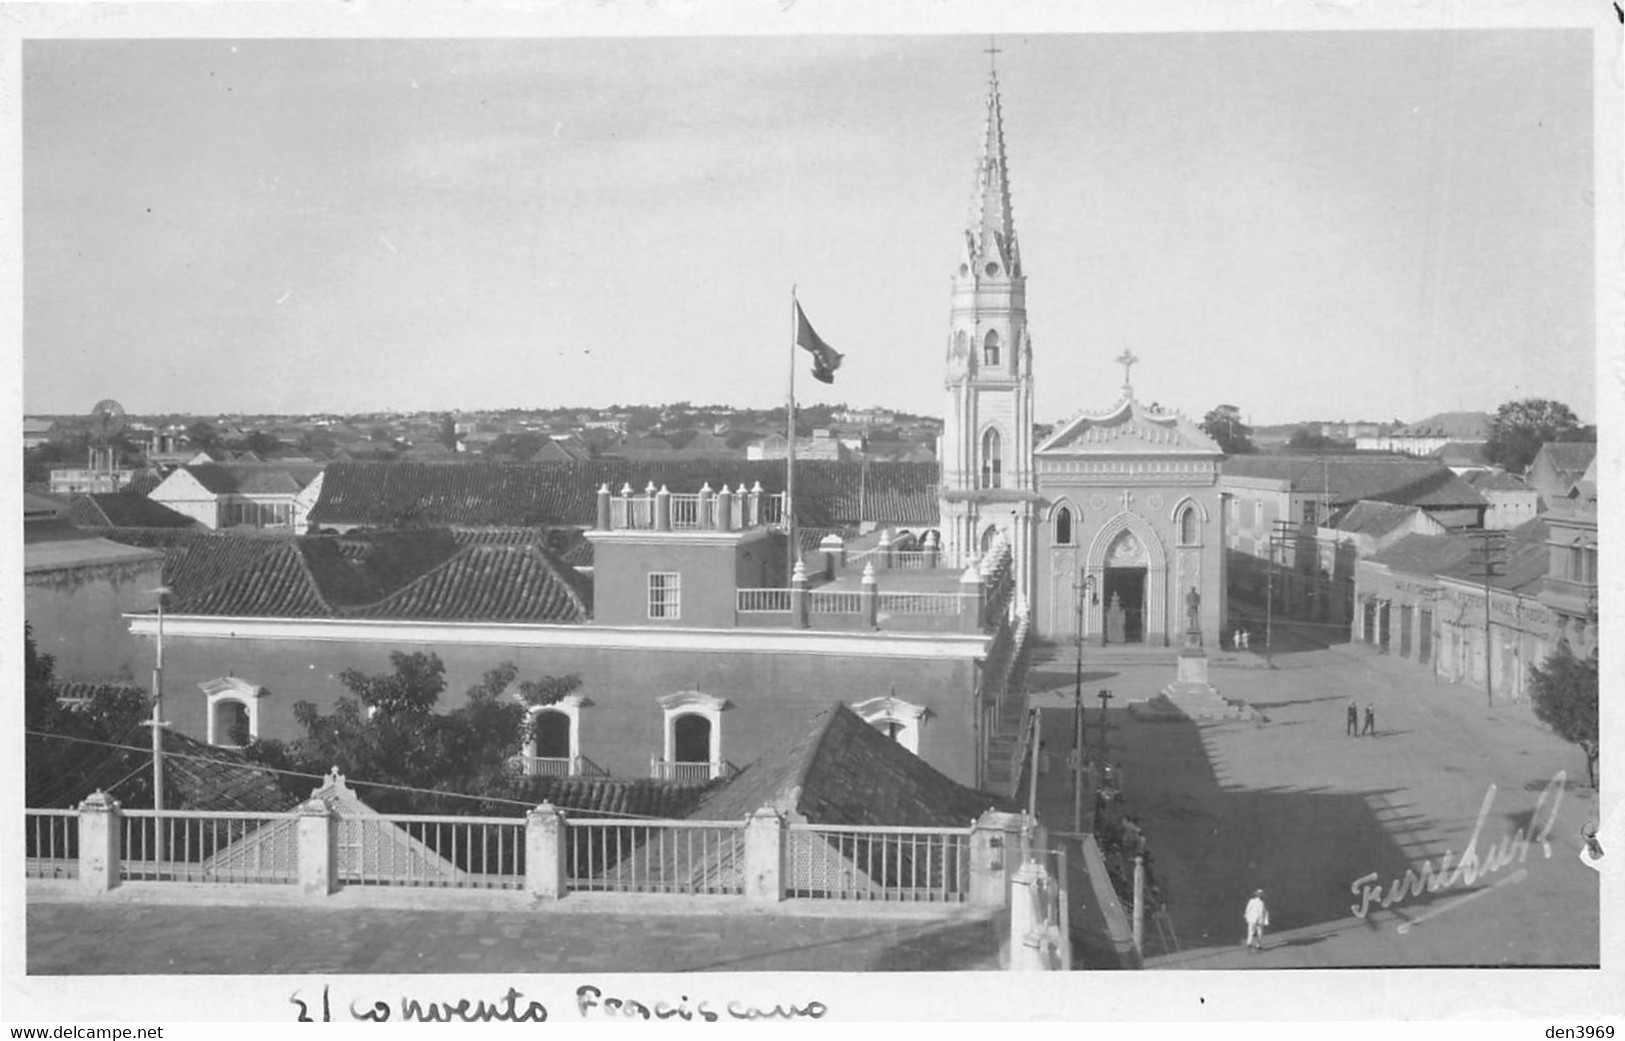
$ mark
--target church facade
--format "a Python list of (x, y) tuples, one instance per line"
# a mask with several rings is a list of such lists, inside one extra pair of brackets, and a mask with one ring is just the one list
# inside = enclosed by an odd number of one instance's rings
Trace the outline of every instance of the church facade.
[(1138, 403), (1128, 377), (1138, 359), (1124, 352), (1125, 382), (1117, 402), (1099, 412), (1079, 412), (1063, 423), (1040, 445), (1033, 442), (1033, 355), (1025, 303), (1025, 279), (1012, 208), (997, 74), (990, 78), (983, 146), (962, 254), (952, 284), (941, 473), (940, 515), (945, 553), (961, 565), (977, 558), (1002, 534), (1012, 547), (1019, 591), (1037, 633), (1045, 639), (1068, 642), (1081, 636), (1089, 643), (1179, 646), (1193, 608), (1206, 645), (1216, 647), (1226, 627), (1223, 523), (1218, 477), (1222, 453), (1216, 443), (1185, 415)]

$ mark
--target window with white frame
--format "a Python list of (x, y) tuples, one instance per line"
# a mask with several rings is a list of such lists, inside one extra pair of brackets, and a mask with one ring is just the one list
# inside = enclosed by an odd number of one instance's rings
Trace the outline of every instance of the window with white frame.
[(650, 572), (648, 578), (648, 618), (653, 619), (679, 619), (681, 615), (681, 602), (680, 573), (672, 572)]
[(695, 689), (665, 696), (659, 699), (663, 715), (663, 753), (654, 775), (661, 779), (693, 780), (696, 772), (709, 779), (720, 776), (722, 760), (721, 713), (732, 705), (725, 699)]
[(890, 696), (882, 698), (871, 699), (852, 706), (853, 711), (868, 723), (912, 753), (919, 755), (921, 732), (929, 711), (925, 707)]
[(551, 704), (529, 707), (524, 746), (528, 773), (573, 776), (581, 773), (581, 708), (591, 706), (592, 702), (578, 693), (572, 693)]
[(260, 737), (260, 701), (267, 693), (265, 689), (238, 677), (227, 676), (199, 683), (199, 688), (206, 696), (206, 739), (209, 744), (232, 747), (239, 747)]

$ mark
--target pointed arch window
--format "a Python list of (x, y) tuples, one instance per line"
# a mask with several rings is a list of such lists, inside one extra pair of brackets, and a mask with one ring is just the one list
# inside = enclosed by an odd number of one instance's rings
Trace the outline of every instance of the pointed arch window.
[(981, 450), (981, 479), (980, 486), (984, 488), (1000, 488), (1002, 483), (1002, 450), (1001, 439), (997, 430), (990, 428), (983, 434)]
[(1054, 543), (1059, 546), (1072, 545), (1074, 540), (1073, 521), (1073, 515), (1070, 508), (1064, 505), (1056, 510), (1054, 521)]
[(993, 367), (1000, 365), (1000, 339), (996, 330), (989, 330), (985, 338), (983, 347), (984, 353), (983, 361), (985, 366)]
[(1178, 540), (1181, 545), (1196, 545), (1199, 541), (1199, 518), (1194, 505), (1188, 505), (1180, 512), (1178, 522)]

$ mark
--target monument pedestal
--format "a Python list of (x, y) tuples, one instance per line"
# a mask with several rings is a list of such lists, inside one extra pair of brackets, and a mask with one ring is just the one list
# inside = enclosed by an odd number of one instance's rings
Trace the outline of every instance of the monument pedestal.
[(1232, 703), (1221, 696), (1208, 677), (1208, 658), (1202, 646), (1200, 631), (1187, 631), (1185, 645), (1178, 656), (1176, 679), (1162, 688), (1162, 695), (1181, 713), (1191, 719), (1248, 718), (1253, 714), (1245, 705)]

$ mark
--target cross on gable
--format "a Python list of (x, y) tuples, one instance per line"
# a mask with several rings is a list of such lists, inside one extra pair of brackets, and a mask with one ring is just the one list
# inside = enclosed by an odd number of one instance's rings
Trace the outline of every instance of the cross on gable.
[(990, 46), (984, 49), (984, 53), (990, 54), (990, 67), (996, 69), (996, 54), (1002, 53), (1002, 49), (998, 48), (995, 43), (990, 37)]
[(1132, 509), (1132, 505), (1134, 498), (1132, 491), (1128, 489), (1124, 489), (1121, 494), (1121, 497), (1124, 511), (1128, 511)]
[(1132, 366), (1138, 363), (1141, 359), (1134, 355), (1131, 349), (1127, 349), (1114, 360), (1125, 368), (1125, 377), (1124, 390), (1131, 393), (1131, 372)]

